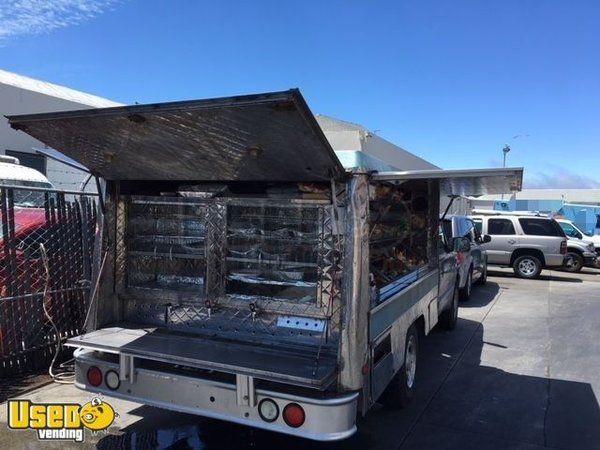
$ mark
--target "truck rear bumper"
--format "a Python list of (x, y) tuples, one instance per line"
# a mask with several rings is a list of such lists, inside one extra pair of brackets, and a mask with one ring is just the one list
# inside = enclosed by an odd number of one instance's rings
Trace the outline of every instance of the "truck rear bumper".
[[(110, 389), (105, 382), (105, 375), (99, 387), (91, 386), (87, 380), (87, 372), (91, 366), (98, 367), (104, 375), (111, 370), (120, 375), (120, 364), (110, 362), (98, 356), (96, 352), (79, 348), (75, 353), (75, 385), (80, 389), (150, 405), (161, 408), (193, 414), (320, 441), (331, 441), (345, 439), (356, 432), (356, 412), (358, 393), (316, 398), (294, 395), (286, 393), (256, 389), (252, 399), (245, 398), (240, 401), (236, 385), (207, 379), (135, 367), (132, 379), (122, 379), (116, 389)], [(288, 403), (297, 403), (305, 410), (305, 423), (296, 429), (287, 425), (283, 419), (283, 410)], [(258, 404), (265, 399), (270, 399), (278, 405), (279, 414), (273, 422), (268, 422), (262, 419), (258, 411)]]

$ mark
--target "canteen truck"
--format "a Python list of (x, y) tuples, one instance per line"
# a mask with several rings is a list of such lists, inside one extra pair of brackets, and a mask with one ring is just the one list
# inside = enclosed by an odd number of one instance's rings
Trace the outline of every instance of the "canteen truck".
[(440, 239), (440, 199), (447, 196), (507, 193), (521, 188), (522, 169), (433, 170), (376, 172), (370, 167), (371, 155), (360, 155), (361, 167), (343, 167), (298, 90), (255, 95), (9, 117), (11, 125), (83, 164), (101, 180), (104, 213), (99, 221), (89, 312), (83, 334), (66, 342), (75, 349), (76, 386), (96, 393), (316, 440), (340, 440), (355, 433), (357, 415), (364, 415), (376, 401), (394, 407), (408, 403), (417, 385), (419, 340), (438, 325), (450, 330), (456, 325), (458, 306), (456, 253), (451, 243)]

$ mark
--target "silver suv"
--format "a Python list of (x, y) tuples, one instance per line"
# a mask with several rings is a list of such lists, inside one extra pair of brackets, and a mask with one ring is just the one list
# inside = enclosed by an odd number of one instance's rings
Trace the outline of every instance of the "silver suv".
[(488, 216), (470, 216), (482, 235), (489, 235), (492, 239), (483, 245), (486, 251), (488, 263), (498, 265), (512, 267), (516, 275), (523, 278), (537, 278), (543, 268), (560, 268), (564, 266), (567, 249), (567, 240), (564, 232), (560, 226), (554, 219), (530, 216), (500, 215), (492, 215)]

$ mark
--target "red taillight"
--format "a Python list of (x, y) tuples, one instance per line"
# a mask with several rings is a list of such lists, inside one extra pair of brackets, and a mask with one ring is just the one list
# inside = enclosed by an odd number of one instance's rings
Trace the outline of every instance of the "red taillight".
[(564, 239), (561, 243), (560, 249), (560, 253), (564, 255), (567, 254), (567, 241), (565, 240)]
[(300, 427), (305, 421), (305, 413), (302, 407), (296, 403), (290, 403), (284, 408), (283, 413), (283, 418), (286, 424), (291, 427), (296, 428)]
[(97, 367), (93, 366), (88, 369), (87, 375), (87, 379), (90, 385), (94, 386), (95, 387), (99, 386), (102, 382), (102, 373), (100, 369)]

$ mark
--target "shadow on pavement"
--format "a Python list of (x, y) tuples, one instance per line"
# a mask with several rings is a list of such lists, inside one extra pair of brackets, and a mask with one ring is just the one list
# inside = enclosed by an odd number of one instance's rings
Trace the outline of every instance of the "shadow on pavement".
[[(321, 443), (186, 414), (168, 413), (149, 407), (141, 407), (131, 413), (141, 416), (141, 420), (122, 430), (123, 434), (105, 436), (97, 444), (98, 449), (286, 449), (392, 449), (403, 448), (462, 449), (467, 448), (482, 449), (529, 448), (555, 447), (579, 449), (596, 448), (600, 439), (600, 408), (590, 384), (511, 373), (496, 368), (480, 365), (483, 346), (490, 346), (500, 359), (511, 357), (502, 353), (519, 352), (506, 346), (483, 342), (483, 326), (478, 322), (460, 318), (457, 328), (451, 333), (435, 329), (420, 344), (418, 391), (413, 402), (407, 409), (392, 411), (376, 405), (358, 425), (359, 430), (353, 437), (341, 442)], [(473, 305), (489, 303), (498, 289), (498, 284), (490, 283), (491, 289), (479, 293)]]
[[(548, 276), (543, 270), (541, 274), (537, 279), (528, 280), (534, 282), (541, 280), (546, 281), (564, 282), (575, 283), (581, 283), (584, 281), (580, 278), (575, 278), (576, 275), (568, 277), (566, 276), (558, 276), (553, 274)], [(488, 269), (488, 276), (507, 278), (517, 278), (512, 272), (496, 271), (492, 269)]]
[[(468, 301), (461, 301), (458, 305), (462, 308), (477, 308), (482, 307), (487, 305), (495, 299), (498, 294), (500, 290), (500, 286), (496, 283), (488, 280), (486, 284), (483, 286), (474, 285), (473, 289), (473, 293), (471, 297)], [(509, 288), (503, 287), (504, 290)]]
[(5, 401), (8, 399), (18, 397), (32, 390), (40, 387), (51, 382), (52, 380), (50, 376), (46, 374), (41, 374), (34, 373), (32, 374), (25, 374), (8, 377), (4, 377), (0, 378), (0, 403)]

